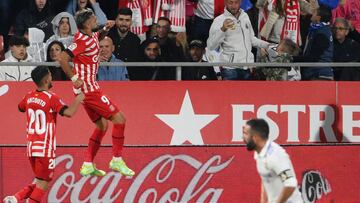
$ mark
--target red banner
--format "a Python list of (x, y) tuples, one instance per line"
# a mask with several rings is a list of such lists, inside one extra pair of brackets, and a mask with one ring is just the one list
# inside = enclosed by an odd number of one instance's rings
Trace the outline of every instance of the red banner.
[[(360, 85), (356, 82), (349, 83), (341, 82), (173, 82), (106, 82), (100, 83), (104, 93), (110, 97), (127, 116), (126, 137), (126, 144), (132, 145), (145, 144), (156, 144), (171, 145), (194, 144), (198, 145), (209, 144), (235, 144), (242, 143), (242, 127), (247, 119), (254, 117), (263, 117), (269, 122), (271, 131), (269, 135), (279, 143), (349, 142), (360, 142), (360, 95), (355, 93), (360, 92)], [(14, 83), (10, 82), (0, 82), (0, 111), (2, 115), (0, 133), (2, 137), (0, 144), (25, 144), (25, 115), (17, 112), (17, 103), (26, 93), (34, 88), (33, 82)], [(60, 118), (58, 122), (57, 137), (57, 144), (86, 144), (87, 140), (93, 129), (93, 125), (82, 108), (73, 119)], [(70, 82), (55, 82), (53, 91), (67, 102), (72, 102), (73, 98), (72, 88)], [(105, 136), (104, 143), (111, 144), (110, 136)]]
[[(107, 169), (111, 156), (111, 147), (102, 147), (95, 161), (98, 167), (107, 171), (107, 175), (101, 178), (93, 177), (80, 177), (79, 169), (83, 160), (83, 155), (85, 148), (78, 147), (68, 148), (60, 147), (57, 154), (55, 175), (45, 199), (49, 202), (164, 202), (171, 200), (175, 202), (259, 202), (260, 190), (260, 178), (256, 171), (255, 161), (252, 152), (248, 152), (244, 147), (127, 147), (124, 153), (127, 164), (137, 172), (136, 176), (129, 178), (124, 177)], [(358, 186), (360, 179), (358, 167), (360, 163), (360, 148), (356, 146), (340, 146), (336, 147), (322, 146), (297, 146), (286, 148), (293, 162), (302, 196), (305, 202), (339, 202), (354, 203), (360, 201), (360, 190)], [(0, 152), (1, 156), (0, 167), (2, 176), (0, 180), (0, 196), (9, 195), (14, 193), (32, 181), (33, 174), (25, 154), (25, 147), (1, 147)]]

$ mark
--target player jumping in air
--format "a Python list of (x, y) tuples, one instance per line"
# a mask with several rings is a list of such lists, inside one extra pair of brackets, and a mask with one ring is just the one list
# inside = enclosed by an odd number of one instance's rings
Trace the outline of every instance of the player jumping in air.
[[(97, 28), (97, 19), (91, 9), (85, 9), (78, 12), (75, 17), (76, 23), (79, 30), (75, 35), (73, 44), (68, 47), (60, 56), (59, 62), (64, 71), (73, 82), (75, 94), (80, 91), (84, 93), (85, 97), (83, 105), (90, 119), (95, 123), (96, 127), (90, 138), (84, 162), (80, 170), (80, 174), (84, 176), (88, 175), (99, 176), (105, 176), (105, 172), (96, 168), (93, 161), (108, 127), (107, 119), (113, 123), (112, 140), (113, 157), (109, 164), (109, 168), (122, 174), (128, 176), (132, 176), (136, 173), (127, 167), (121, 156), (124, 140), (125, 117), (118, 109), (116, 105), (111, 102), (110, 98), (103, 94), (96, 80), (99, 64), (99, 41), (105, 37), (110, 28), (114, 26), (115, 21), (108, 21), (104, 28), (97, 33), (92, 31)], [(68, 63), (73, 58), (74, 68)]]
[(19, 111), (26, 112), (27, 118), (27, 154), (33, 171), (35, 175), (35, 183), (30, 184), (19, 191), (13, 196), (7, 196), (4, 200), (5, 203), (16, 203), (21, 200), (28, 199), (30, 203), (40, 202), (47, 189), (48, 185), (52, 178), (55, 166), (55, 154), (56, 144), (55, 137), (56, 119), (57, 113), (62, 116), (71, 117), (75, 114), (81, 102), (84, 98), (84, 94), (79, 94), (72, 105), (66, 106), (57, 95), (49, 91), (52, 86), (52, 77), (50, 72), (46, 66), (38, 66), (31, 73), (32, 80), (36, 83), (37, 89), (25, 95), (18, 106)]

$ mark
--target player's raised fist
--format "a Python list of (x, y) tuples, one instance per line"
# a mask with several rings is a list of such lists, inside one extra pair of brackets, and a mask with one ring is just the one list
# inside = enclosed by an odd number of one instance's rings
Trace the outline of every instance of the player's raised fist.
[(115, 24), (115, 21), (113, 20), (108, 20), (105, 25), (104, 29), (105, 31), (109, 31)]

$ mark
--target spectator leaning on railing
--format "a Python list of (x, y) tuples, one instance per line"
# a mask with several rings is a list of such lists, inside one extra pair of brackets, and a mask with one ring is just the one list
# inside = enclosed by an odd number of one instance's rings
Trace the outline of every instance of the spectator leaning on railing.
[[(58, 60), (58, 58), (62, 51), (66, 50), (65, 49), (64, 45), (59, 41), (53, 41), (48, 45), (47, 50), (47, 54), (46, 61), (49, 62), (54, 62)], [(65, 73), (61, 68), (62, 67), (50, 66), (48, 67), (52, 75), (52, 80), (55, 81), (60, 81), (69, 80)]]
[[(352, 39), (347, 37), (349, 33), (350, 26), (348, 21), (343, 18), (337, 18), (334, 23), (332, 29), (333, 29), (334, 43), (334, 62), (360, 62), (360, 44)], [(338, 80), (360, 80), (360, 67), (348, 68), (340, 67), (334, 69), (335, 79)]]
[[(185, 80), (217, 80), (216, 74), (213, 67), (209, 66), (211, 67), (192, 67), (184, 68), (182, 71), (182, 79)], [(202, 59), (204, 54), (205, 54), (205, 45), (202, 41), (198, 40), (194, 40), (190, 42), (189, 49), (190, 47), (190, 52), (191, 62), (200, 62), (198, 63), (207, 62)]]
[[(252, 47), (268, 48), (269, 44), (268, 42), (256, 38), (248, 15), (240, 8), (241, 0), (225, 0), (226, 7), (224, 13), (216, 18), (215, 19), (211, 27), (208, 40), (207, 45), (210, 50), (221, 48), (220, 61), (226, 63), (254, 63), (254, 56), (251, 51)], [(249, 67), (244, 67), (235, 69), (232, 67), (224, 67), (222, 71), (222, 76), (224, 80), (247, 80), (251, 79)]]
[[(111, 67), (107, 66), (100, 66), (98, 71), (97, 78), (99, 81), (104, 80), (110, 81), (123, 80), (129, 80), (128, 75), (128, 73), (126, 67), (122, 66), (115, 66)], [(100, 62), (123, 62), (119, 59), (117, 59), (113, 53), (114, 49), (114, 45), (112, 40), (110, 37), (106, 37), (99, 42), (100, 49), (100, 53), (99, 58)]]
[[(26, 49), (29, 45), (28, 41), (25, 37), (17, 36), (16, 35), (11, 38), (9, 42), (11, 54), (2, 62), (33, 62), (33, 60), (31, 56), (27, 53)], [(32, 66), (21, 66), (17, 65), (19, 66), (1, 66), (0, 69), (0, 81), (31, 81), (31, 71), (36, 67)]]
[[(294, 57), (295, 62), (333, 62), (333, 51), (334, 51), (332, 34), (330, 26), (331, 16), (331, 10), (323, 5), (321, 5), (316, 11), (311, 18), (312, 22), (310, 26), (309, 32), (306, 44), (304, 49), (303, 56)], [(309, 68), (302, 68), (302, 80), (333, 80), (333, 71), (331, 67), (311, 67)]]

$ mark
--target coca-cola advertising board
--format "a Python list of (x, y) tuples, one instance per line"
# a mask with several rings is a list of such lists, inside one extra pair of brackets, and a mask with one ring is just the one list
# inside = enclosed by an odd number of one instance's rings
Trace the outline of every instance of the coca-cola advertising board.
[[(107, 169), (111, 156), (111, 147), (102, 147), (95, 161), (98, 168), (106, 169), (107, 175), (101, 178), (93, 177), (80, 177), (79, 170), (84, 157), (85, 147), (60, 147), (57, 154), (55, 175), (47, 194), (43, 202), (72, 202), (77, 203), (88, 202), (97, 203), (124, 202), (128, 203), (137, 202), (212, 202), (237, 203), (242, 202), (246, 203), (259, 202), (260, 192), (260, 178), (256, 171), (255, 162), (253, 158), (253, 152), (248, 152), (245, 147), (236, 146), (226, 147), (127, 147), (124, 151), (124, 156), (129, 166), (133, 168), (137, 173), (133, 178), (128, 178)], [(293, 146), (285, 148), (290, 155), (297, 175), (299, 189), (305, 202), (335, 202), (354, 203), (360, 201), (359, 177), (360, 153), (359, 147), (353, 146)], [(1, 195), (7, 195), (12, 194), (32, 181), (33, 175), (27, 160), (24, 147), (3, 147), (1, 151), (1, 174), (0, 187)]]

